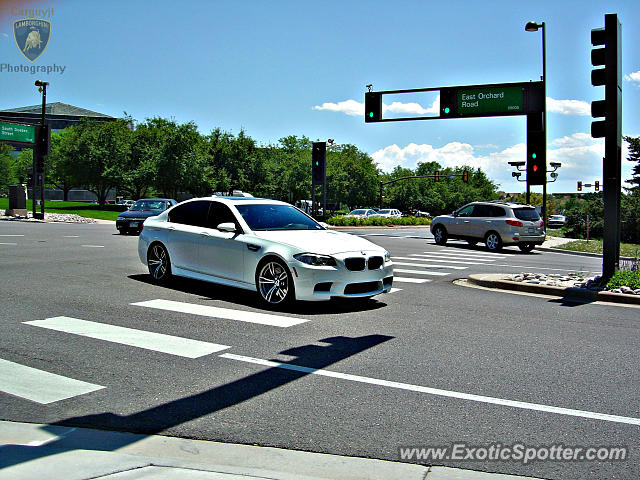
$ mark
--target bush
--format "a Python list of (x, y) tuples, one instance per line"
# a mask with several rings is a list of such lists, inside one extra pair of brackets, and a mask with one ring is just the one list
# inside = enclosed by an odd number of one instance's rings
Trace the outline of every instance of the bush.
[(338, 216), (329, 218), (326, 222), (330, 225), (335, 226), (377, 226), (400, 225), (430, 225), (431, 221), (429, 218), (416, 217), (386, 218), (387, 217), (372, 217), (364, 219), (363, 218), (351, 217)]
[(627, 286), (634, 289), (640, 289), (640, 271), (616, 271), (612, 278), (608, 281), (607, 288), (612, 289), (619, 288), (623, 286)]

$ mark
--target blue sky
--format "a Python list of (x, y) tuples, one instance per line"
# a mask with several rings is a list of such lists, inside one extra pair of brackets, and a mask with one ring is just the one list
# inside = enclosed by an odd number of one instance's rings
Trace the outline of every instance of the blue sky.
[[(623, 76), (623, 134), (640, 137), (640, 3), (636, 0), (600, 1), (545, 0), (527, 1), (302, 1), (92, 1), (56, 0), (44, 2), (0, 0), (0, 64), (66, 67), (63, 73), (0, 72), (0, 109), (37, 104), (41, 99), (32, 82), (37, 78), (49, 81), (48, 100), (62, 102), (117, 116), (125, 111), (139, 121), (157, 115), (181, 122), (193, 120), (204, 134), (217, 127), (237, 134), (242, 129), (261, 144), (271, 144), (286, 135), (305, 135), (313, 140), (335, 139), (336, 143), (351, 143), (372, 156), (384, 171), (399, 165), (414, 168), (418, 162), (435, 160), (450, 167), (465, 164), (483, 168), (506, 192), (523, 191), (523, 184), (512, 179), (508, 161), (525, 160), (525, 120), (524, 116), (366, 124), (363, 119), (364, 85), (372, 83), (374, 91), (539, 80), (542, 70), (542, 32), (525, 32), (524, 25), (530, 20), (546, 23), (547, 60), (548, 160), (562, 162), (558, 182), (549, 184), (548, 192), (574, 192), (577, 179), (589, 184), (602, 177), (603, 141), (590, 138), (590, 102), (604, 97), (604, 88), (590, 85), (590, 30), (604, 26), (604, 13), (617, 13), (622, 24)], [(53, 28), (47, 50), (32, 63), (21, 54), (13, 38), (12, 23), (29, 15), (24, 9), (47, 11)], [(632, 163), (623, 160), (623, 178), (629, 178)], [(428, 109), (436, 98), (420, 98), (423, 107)]]

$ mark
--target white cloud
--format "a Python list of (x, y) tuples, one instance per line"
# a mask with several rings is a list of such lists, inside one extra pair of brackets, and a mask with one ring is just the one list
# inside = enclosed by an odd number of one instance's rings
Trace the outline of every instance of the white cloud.
[(586, 102), (578, 100), (557, 100), (547, 96), (547, 108), (549, 112), (562, 114), (565, 115), (572, 115), (589, 116), (591, 112), (590, 104)]
[(337, 103), (329, 103), (331, 102), (324, 103), (320, 106), (314, 106), (312, 110), (326, 110), (340, 112), (353, 116), (364, 116), (364, 104), (351, 99)]
[(640, 87), (640, 70), (624, 76), (625, 80), (635, 82), (639, 84)]
[[(414, 102), (406, 103), (398, 102), (394, 102), (390, 105), (383, 104), (383, 115), (386, 111), (407, 115), (415, 114), (415, 115), (438, 114), (439, 108), (439, 95), (430, 107), (426, 108), (419, 104)], [(336, 103), (326, 102), (319, 106), (314, 106), (312, 110), (325, 110), (337, 112), (341, 112), (347, 115), (354, 116), (364, 116), (364, 104), (352, 99)]]
[[(505, 191), (522, 191), (524, 183), (519, 183), (510, 175), (514, 170), (507, 162), (526, 160), (526, 143), (521, 143), (486, 154), (479, 154), (474, 146), (465, 143), (451, 142), (439, 148), (426, 144), (411, 143), (404, 147), (393, 144), (377, 151), (370, 155), (383, 171), (389, 172), (397, 166), (415, 169), (418, 163), (435, 161), (444, 167), (459, 167), (465, 165), (475, 168), (480, 168)], [(549, 141), (547, 156), (547, 162), (560, 162), (563, 166), (557, 171), (560, 175), (559, 180), (562, 184), (550, 184), (551, 191), (573, 191), (573, 179), (586, 179), (590, 180), (602, 178), (602, 159), (604, 152), (603, 140), (593, 138), (587, 133), (573, 133), (575, 134)]]

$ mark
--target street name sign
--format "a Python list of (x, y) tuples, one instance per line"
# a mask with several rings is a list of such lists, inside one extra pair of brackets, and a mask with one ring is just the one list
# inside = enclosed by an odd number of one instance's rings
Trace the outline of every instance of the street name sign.
[(0, 122), (0, 141), (23, 143), (35, 143), (35, 126), (12, 123)]
[(468, 89), (461, 88), (457, 90), (457, 105), (458, 109), (457, 113), (461, 116), (479, 116), (489, 114), (505, 114), (524, 113), (524, 88), (519, 86), (504, 86), (502, 87), (495, 87)]

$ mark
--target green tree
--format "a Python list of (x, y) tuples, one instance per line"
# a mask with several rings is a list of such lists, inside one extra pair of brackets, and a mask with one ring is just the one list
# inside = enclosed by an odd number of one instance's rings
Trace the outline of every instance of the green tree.
[(632, 173), (632, 178), (626, 181), (632, 184), (632, 188), (626, 189), (631, 193), (635, 193), (640, 191), (640, 137), (636, 137), (624, 136), (624, 140), (628, 142), (629, 146), (629, 156), (627, 160), (637, 164), (633, 166)]
[(12, 168), (13, 164), (13, 159), (10, 153), (13, 149), (10, 145), (4, 144), (0, 144), (0, 194), (4, 194), (8, 193), (8, 186), (15, 181)]

